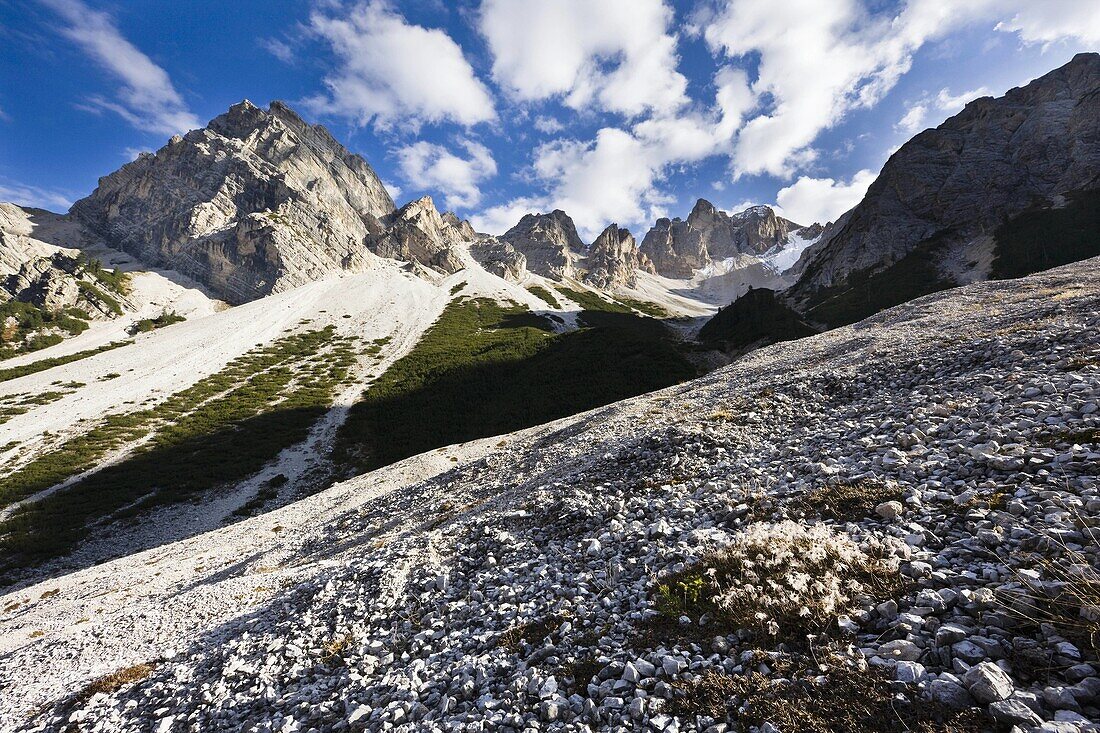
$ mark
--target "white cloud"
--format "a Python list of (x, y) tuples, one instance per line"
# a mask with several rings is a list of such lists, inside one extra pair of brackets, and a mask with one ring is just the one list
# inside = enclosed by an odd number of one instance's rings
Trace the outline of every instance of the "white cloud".
[(660, 0), (544, 0), (532, 3), (527, 0), (484, 0), (480, 13), (480, 28), (493, 56), (493, 77), (517, 99), (530, 101), (559, 97), (569, 106), (580, 110), (596, 102), (602, 109), (636, 116), (648, 110), (668, 113), (687, 103), (685, 77), (677, 71), (676, 37), (667, 31), (673, 18), (672, 10)]
[(549, 116), (540, 115), (534, 120), (533, 127), (537, 130), (545, 134), (554, 134), (564, 130), (564, 124), (557, 119)]
[(9, 202), (25, 207), (40, 208), (63, 212), (68, 210), (74, 200), (64, 193), (35, 186), (16, 183), (6, 183), (0, 180), (0, 201)]
[(906, 113), (898, 122), (895, 126), (899, 131), (910, 134), (914, 134), (924, 129), (928, 110), (926, 104), (916, 104), (907, 109)]
[(497, 235), (501, 235), (516, 224), (525, 214), (544, 212), (553, 208), (546, 197), (520, 197), (505, 203), (488, 208), (470, 217), (470, 221), (475, 230), (479, 232)]
[(383, 186), (390, 195), (395, 201), (400, 197), (403, 191), (403, 188), (397, 184), (387, 181), (382, 181)]
[(497, 167), (489, 149), (481, 144), (468, 139), (461, 143), (469, 157), (465, 158), (456, 155), (442, 146), (424, 141), (420, 141), (397, 151), (400, 170), (407, 181), (415, 188), (421, 190), (436, 189), (443, 195), (445, 206), (451, 209), (465, 208), (477, 205), (481, 200), (480, 182), (496, 174)]
[[(920, 101), (911, 106), (895, 126), (898, 131), (910, 134), (914, 134), (962, 110), (966, 103), (978, 98), (992, 94), (991, 90), (984, 86), (957, 94), (953, 94), (946, 88), (941, 89), (935, 96), (924, 94)], [(939, 113), (933, 118), (933, 112)]]
[(92, 59), (119, 79), (124, 85), (118, 90), (116, 101), (94, 96), (88, 101), (95, 110), (107, 110), (117, 113), (135, 127), (154, 133), (170, 135), (200, 127), (201, 123), (190, 111), (168, 76), (167, 72), (124, 38), (110, 17), (104, 12), (94, 11), (79, 0), (42, 0), (45, 4), (56, 12), (67, 24), (60, 32), (78, 45)]
[(1092, 0), (1014, 0), (1015, 9), (1012, 17), (997, 24), (996, 29), (1005, 32), (1016, 32), (1025, 43), (1049, 44), (1067, 39), (1076, 40), (1095, 47), (1100, 44), (1100, 10)]
[(293, 49), (290, 44), (282, 40), (274, 38), (264, 38), (259, 40), (259, 45), (283, 63), (290, 64), (295, 61), (295, 54)]
[(833, 221), (861, 201), (868, 188), (877, 176), (872, 171), (865, 169), (856, 173), (847, 184), (832, 178), (814, 178), (803, 176), (791, 185), (779, 190), (777, 194), (777, 204), (786, 218), (803, 225)]
[(122, 156), (129, 161), (134, 161), (141, 155), (144, 153), (151, 153), (150, 149), (139, 147), (125, 147), (122, 152)]
[(820, 132), (837, 124), (850, 109), (875, 105), (911, 66), (912, 54), (925, 43), (976, 16), (990, 0), (977, 0), (967, 3), (957, 0), (909, 0), (898, 14), (869, 13), (858, 0), (791, 0), (781, 3), (752, 0), (728, 0), (702, 30), (709, 45), (717, 53), (736, 59), (759, 55), (758, 73), (751, 90), (767, 106), (740, 129), (733, 160), (734, 175), (767, 173), (787, 177), (819, 156), (812, 146)]
[(372, 121), (383, 128), (400, 121), (404, 124), (451, 121), (467, 126), (495, 119), (496, 113), (490, 92), (477, 78), (458, 44), (443, 31), (410, 24), (382, 0), (358, 3), (338, 16), (316, 11), (311, 14), (311, 30), (332, 45), (340, 66), (323, 80), (330, 93), (306, 100), (316, 112), (349, 117), (364, 126)]
[[(814, 146), (822, 132), (838, 124), (852, 109), (874, 107), (908, 71), (919, 48), (976, 21), (992, 23), (1005, 15), (1005, 3), (1024, 0), (905, 0), (893, 9), (863, 0), (784, 0), (716, 0), (688, 18), (690, 27), (705, 39), (717, 60), (712, 107), (686, 98), (680, 75), (670, 11), (658, 0), (618, 2), (483, 0), (480, 26), (493, 56), (493, 74), (498, 83), (521, 101), (558, 99), (571, 107), (623, 113), (633, 118), (621, 127), (605, 126), (591, 140), (556, 139), (535, 149), (531, 167), (537, 192), (493, 207), (474, 219), (478, 226), (494, 233), (510, 227), (524, 211), (563, 208), (574, 218), (580, 231), (588, 238), (611, 222), (642, 230), (671, 203), (663, 184), (672, 169), (718, 155), (729, 155), (732, 177), (767, 173), (789, 179), (816, 161), (848, 155), (852, 142), (820, 152)], [(796, 221), (832, 220), (859, 201), (874, 175), (862, 170), (848, 181), (804, 176), (781, 192)], [(639, 38), (659, 39), (664, 61), (651, 69), (652, 86), (625, 94), (608, 80), (633, 62), (632, 45)], [(918, 130), (932, 114), (952, 114), (968, 99), (988, 92), (983, 88), (954, 95), (947, 89), (915, 102), (898, 128)], [(536, 34), (515, 33), (516, 27), (537, 27)]]

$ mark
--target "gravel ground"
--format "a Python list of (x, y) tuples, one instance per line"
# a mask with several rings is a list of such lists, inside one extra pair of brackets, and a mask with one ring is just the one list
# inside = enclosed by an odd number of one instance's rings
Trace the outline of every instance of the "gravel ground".
[[(1100, 683), (1092, 628), (1100, 614), (1100, 545), (1091, 533), (1100, 516), (1100, 283), (1092, 260), (1016, 281), (977, 284), (920, 299), (845, 329), (761, 350), (702, 379), (518, 434), (426, 454), (358, 478), (261, 517), (0, 597), (0, 728), (9, 730), (154, 731), (404, 731), (791, 730), (742, 684), (748, 680), (827, 691), (840, 680), (883, 680), (891, 710), (968, 711), (978, 727), (1066, 732), (1097, 729)], [(675, 606), (661, 590), (693, 577), (700, 595)], [(695, 570), (718, 567), (716, 558), (739, 562), (737, 577)], [(699, 705), (696, 692), (717, 680), (717, 704)], [(857, 701), (836, 698), (825, 705), (839, 711)]]

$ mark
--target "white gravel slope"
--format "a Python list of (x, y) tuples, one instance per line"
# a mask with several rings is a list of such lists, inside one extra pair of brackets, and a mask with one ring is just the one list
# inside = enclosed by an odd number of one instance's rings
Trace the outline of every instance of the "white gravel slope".
[[(905, 502), (834, 526), (858, 542), (887, 542), (912, 585), (885, 602), (850, 609), (848, 661), (882, 667), (915, 696), (978, 707), (993, 719), (1054, 731), (1090, 730), (1100, 702), (1100, 680), (1085, 651), (1047, 630), (1017, 630), (995, 602), (1035, 547), (1058, 561), (1059, 547), (1078, 547), (1093, 564), (1100, 559), (1079, 527), (1100, 519), (1097, 445), (1060, 443), (1050, 436), (1100, 430), (1100, 280), (1095, 259), (1018, 281), (979, 284), (923, 298), (850, 327), (762, 350), (699, 380), (510, 436), (435, 451), (362, 476), (269, 514), (0, 597), (0, 729), (61, 731), (72, 721), (85, 731), (536, 730), (727, 730), (712, 718), (666, 714), (676, 688), (709, 670), (737, 676), (749, 670), (742, 634), (705, 631), (714, 642), (638, 635), (654, 614), (653, 578), (736, 540), (751, 522), (783, 519), (793, 501), (827, 480), (873, 478), (899, 488)], [(90, 680), (143, 661), (156, 664), (150, 677), (107, 694), (81, 695)], [(1032, 643), (1054, 670), (1040, 682), (1009, 661)], [(549, 635), (535, 643), (501, 643), (501, 634), (524, 623), (551, 623)], [(571, 680), (570, 663), (594, 662), (593, 678)], [(308, 287), (285, 295), (288, 311), (310, 297)], [(1004, 506), (976, 501), (1005, 490)]]

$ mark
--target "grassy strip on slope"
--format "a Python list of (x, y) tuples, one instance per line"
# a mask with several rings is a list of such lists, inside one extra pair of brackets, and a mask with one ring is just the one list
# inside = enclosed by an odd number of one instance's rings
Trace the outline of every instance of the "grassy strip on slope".
[(91, 474), (66, 489), (19, 507), (0, 526), (0, 546), (11, 559), (0, 566), (2, 572), (69, 552), (85, 536), (87, 523), (101, 518), (131, 516), (152, 506), (189, 500), (207, 490), (248, 477), (285, 448), (305, 440), (313, 423), (327, 411), (337, 386), (346, 381), (355, 356), (349, 340), (336, 337), (331, 326), (321, 330), (292, 335), (240, 357), (218, 373), (205, 378), (156, 407), (133, 413), (109, 416), (98, 426), (0, 480), (0, 507), (35, 494), (92, 467), (109, 452), (148, 434), (153, 436), (123, 460)]
[(546, 303), (551, 307), (555, 309), (561, 309), (560, 303), (548, 289), (538, 285), (528, 286), (527, 290)]
[(489, 299), (459, 300), (450, 304), (413, 350), (393, 364), (367, 391), (362, 400), (353, 407), (337, 438), (336, 459), (360, 470), (370, 470), (437, 447), (529, 427), (694, 377), (697, 371), (681, 356), (662, 323), (630, 314), (584, 311), (581, 316), (585, 329), (556, 335), (548, 331), (548, 322), (518, 306), (506, 306)]
[(622, 304), (606, 300), (593, 292), (574, 289), (560, 284), (554, 287), (562, 294), (579, 305), (586, 310), (625, 313), (632, 313), (631, 308)]
[(130, 333), (135, 334), (137, 333), (148, 332), (177, 323), (185, 321), (186, 318), (177, 314), (173, 311), (165, 311), (161, 315), (151, 319), (142, 319), (134, 323), (130, 328)]
[(650, 317), (664, 319), (673, 317), (664, 307), (652, 302), (619, 296), (615, 299), (620, 303), (638, 312)]
[(133, 341), (125, 340), (106, 344), (95, 349), (85, 350), (64, 356), (40, 360), (22, 366), (0, 369), (0, 382), (6, 381), (42, 371), (58, 366), (74, 362), (119, 347), (129, 345)]

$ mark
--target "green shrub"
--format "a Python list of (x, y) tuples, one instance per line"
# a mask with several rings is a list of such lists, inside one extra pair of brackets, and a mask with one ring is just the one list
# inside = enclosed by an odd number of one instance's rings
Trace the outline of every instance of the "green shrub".
[(631, 307), (607, 300), (592, 291), (575, 289), (559, 284), (554, 287), (562, 294), (586, 310), (625, 313), (632, 313)]
[(552, 308), (561, 310), (561, 305), (560, 303), (549, 290), (541, 286), (536, 285), (527, 287), (527, 290), (546, 303)]
[(82, 294), (91, 301), (100, 303), (110, 311), (116, 315), (122, 315), (123, 311), (119, 301), (113, 297), (105, 293), (94, 285), (86, 281), (79, 281), (78, 286)]

